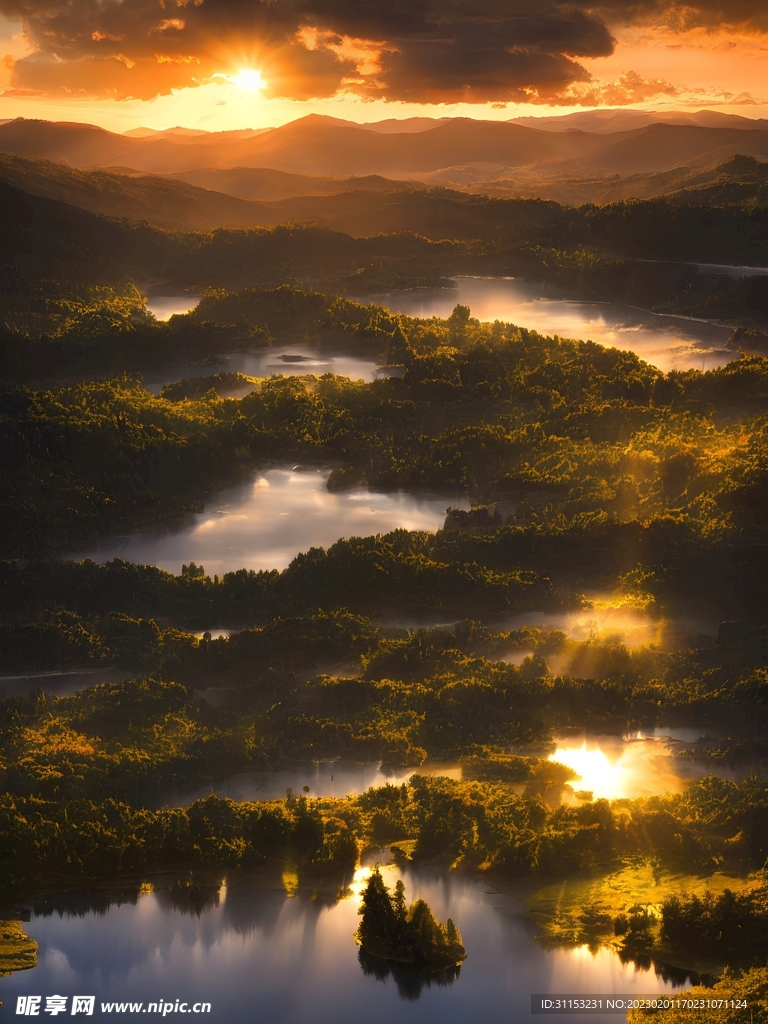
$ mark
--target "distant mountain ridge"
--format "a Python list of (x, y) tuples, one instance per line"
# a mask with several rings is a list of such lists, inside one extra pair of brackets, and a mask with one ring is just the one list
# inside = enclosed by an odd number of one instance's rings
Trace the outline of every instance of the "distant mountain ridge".
[(754, 127), (655, 123), (623, 131), (548, 130), (515, 123), (454, 118), (438, 122), (432, 127), (411, 123), (398, 130), (398, 123), (382, 122), (379, 130), (312, 114), (275, 129), (196, 134), (175, 129), (149, 135), (117, 135), (92, 125), (17, 119), (0, 125), (0, 151), (29, 159), (46, 159), (79, 168), (118, 165), (146, 172), (166, 174), (239, 167), (258, 167), (316, 176), (343, 175), (377, 175), (411, 177), (453, 167), (483, 164), (503, 168), (537, 167), (541, 169), (624, 174), (663, 172), (682, 162), (690, 165), (720, 162), (737, 153), (768, 159), (768, 124), (753, 121)]
[(768, 128), (768, 120), (747, 118), (743, 116), (709, 110), (689, 111), (649, 111), (621, 108), (608, 108), (574, 112), (569, 114), (537, 117), (525, 116), (511, 119), (510, 123), (551, 131), (569, 131), (575, 129), (591, 132), (606, 133), (631, 130), (659, 123), (679, 125), (695, 125), (703, 127), (724, 127), (748, 129)]

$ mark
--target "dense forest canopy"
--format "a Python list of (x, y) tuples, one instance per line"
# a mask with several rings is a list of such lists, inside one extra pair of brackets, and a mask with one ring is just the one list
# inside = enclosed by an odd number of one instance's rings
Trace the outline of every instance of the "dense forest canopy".
[[(364, 224), (376, 209), (404, 218), (381, 234), (302, 223), (192, 231), (101, 214), (105, 194), (144, 206), (155, 194), (208, 203), (190, 190), (12, 158), (0, 160), (0, 672), (15, 683), (0, 699), (0, 896), (10, 903), (47, 891), (162, 870), (246, 869), (287, 864), (301, 878), (327, 877), (339, 893), (363, 852), (388, 848), (397, 862), (525, 880), (529, 894), (555, 880), (589, 879), (595, 899), (540, 913), (541, 940), (612, 948), (626, 961), (696, 967), (708, 956), (723, 991), (764, 993), (768, 950), (766, 734), (768, 727), (768, 276), (728, 276), (695, 264), (768, 262), (765, 165), (737, 156), (706, 179), (652, 198), (575, 206), (426, 187), (371, 187), (312, 198), (327, 212), (335, 202)], [(446, 520), (435, 532), (401, 529), (292, 550), (286, 569), (213, 574), (191, 561), (177, 574), (118, 558), (103, 562), (72, 556), (102, 538), (181, 521), (226, 487), (292, 464), (323, 470), (328, 491), (443, 495)], [(455, 274), (512, 274), (559, 285), (561, 292), (730, 322), (729, 362), (719, 369), (664, 372), (633, 353), (500, 322), (482, 323), (460, 303), (447, 318), (406, 317), (361, 297), (406, 288), (449, 287)], [(553, 760), (557, 736), (596, 733), (620, 736), (658, 728), (694, 730), (675, 755), (695, 779), (678, 792), (608, 801), (581, 787), (577, 770)], [(372, 872), (363, 901), (361, 951), (401, 967), (454, 968), (464, 957), (461, 934)], [(290, 792), (281, 800), (165, 799), (240, 772), (265, 772), (319, 758), (347, 758), (409, 772), (406, 781), (342, 798)], [(216, 359), (293, 344), (365, 358), (385, 371), (370, 383), (332, 374), (258, 377), (222, 370)], [(604, 606), (650, 627), (641, 642), (619, 627), (576, 637), (566, 622)], [(55, 697), (37, 674), (103, 672), (113, 680)], [(199, 297), (194, 310), (161, 322), (147, 310), (147, 291)], [(148, 389), (142, 375), (180, 365), (201, 373)], [(644, 900), (635, 877), (649, 872), (658, 898)], [(33, 955), (11, 927), (23, 967)]]
[[(330, 376), (263, 379), (244, 398), (230, 399), (196, 385), (194, 397), (170, 390), (157, 397), (129, 377), (46, 390), (7, 385), (3, 392), (4, 465), (2, 487), (3, 546), (6, 557), (44, 557), (100, 534), (196, 509), (210, 492), (268, 465), (296, 459), (333, 469), (328, 485), (467, 491), (476, 510), (450, 513), (438, 535), (354, 543), (305, 555), (274, 584), (266, 573), (252, 584), (251, 616), (282, 608), (283, 579), (303, 578), (304, 607), (349, 605), (367, 613), (401, 600), (416, 605), (432, 586), (429, 573), (444, 574), (442, 606), (460, 608), (477, 599), (489, 610), (556, 599), (541, 580), (571, 572), (667, 603), (688, 596), (725, 614), (759, 616), (763, 598), (766, 378), (764, 359), (739, 358), (719, 370), (662, 373), (631, 353), (547, 337), (508, 324), (481, 325), (460, 305), (447, 321), (393, 318), (385, 309), (286, 288), (208, 294), (195, 312), (160, 328), (172, 335), (179, 320), (194, 327), (229, 321), (263, 345), (266, 335), (313, 332), (350, 347), (373, 348), (402, 373), (367, 384)], [(368, 550), (391, 551), (382, 581), (401, 571), (421, 575), (369, 593), (364, 607), (336, 573), (362, 572)], [(339, 559), (351, 544), (359, 571)], [(479, 591), (463, 589), (463, 572)], [(315, 572), (319, 593), (308, 583)]]

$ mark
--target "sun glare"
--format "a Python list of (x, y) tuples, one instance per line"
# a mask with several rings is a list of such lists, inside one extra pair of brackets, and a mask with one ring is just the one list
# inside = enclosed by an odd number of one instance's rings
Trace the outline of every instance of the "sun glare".
[(548, 759), (566, 765), (578, 773), (580, 779), (573, 782), (573, 788), (592, 792), (595, 798), (616, 798), (625, 796), (626, 772), (619, 760), (614, 765), (600, 748), (588, 749), (586, 742), (580, 747), (570, 748), (559, 748)]
[(240, 70), (237, 74), (229, 79), (233, 83), (254, 91), (265, 88), (266, 84), (263, 79), (260, 71), (246, 68)]

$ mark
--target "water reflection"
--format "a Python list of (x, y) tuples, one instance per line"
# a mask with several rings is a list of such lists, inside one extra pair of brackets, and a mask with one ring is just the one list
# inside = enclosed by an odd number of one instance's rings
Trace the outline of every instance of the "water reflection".
[[(704, 764), (676, 756), (683, 743), (669, 734), (675, 730), (658, 728), (655, 735), (638, 733), (628, 737), (601, 735), (589, 737), (579, 736), (563, 736), (555, 738), (556, 749), (548, 759), (567, 765), (581, 776), (570, 784), (575, 796), (564, 795), (567, 803), (579, 803), (579, 793), (590, 794), (596, 799), (634, 798), (681, 792), (694, 780), (710, 774), (712, 769)], [(718, 766), (718, 775), (738, 779), (744, 772), (723, 770)], [(697, 730), (685, 730), (688, 742)]]
[(0, 697), (21, 694), (28, 695), (32, 689), (39, 689), (47, 693), (60, 697), (69, 696), (80, 690), (104, 683), (119, 683), (127, 674), (124, 670), (117, 668), (99, 668), (96, 669), (42, 672), (0, 676)]
[[(162, 794), (163, 807), (185, 806), (214, 792), (220, 798), (229, 798), (237, 801), (283, 799), (289, 789), (295, 794), (307, 793), (312, 797), (343, 797), (362, 793), (373, 787), (379, 787), (387, 784), (399, 785), (408, 780), (415, 770), (411, 768), (391, 769), (380, 762), (358, 763), (339, 760), (313, 761), (272, 772), (247, 772), (235, 774), (216, 781), (169, 789)], [(417, 768), (420, 774), (441, 775), (460, 780), (462, 776), (461, 769), (454, 765), (426, 764)]]
[[(194, 364), (180, 364), (148, 372), (145, 376), (145, 387), (156, 395), (165, 384), (188, 378), (211, 375), (217, 373), (236, 372), (253, 377), (290, 376), (334, 374), (368, 382), (387, 375), (387, 371), (378, 369), (375, 359), (371, 356), (357, 356), (346, 353), (329, 353), (299, 345), (285, 345), (268, 348), (261, 351), (241, 353), (232, 353), (210, 362)], [(234, 397), (247, 393), (251, 388), (243, 388)]]
[(396, 985), (400, 999), (413, 1001), (418, 1000), (424, 988), (429, 988), (433, 985), (443, 987), (451, 985), (458, 980), (462, 968), (458, 967), (449, 968), (433, 975), (426, 977), (391, 964), (377, 957), (373, 956), (361, 948), (358, 951), (358, 961), (365, 976), (374, 978), (378, 981), (385, 982), (391, 977)]
[(159, 889), (158, 898), (162, 904), (180, 912), (199, 917), (208, 909), (218, 907), (222, 889), (221, 885), (202, 882), (196, 879), (178, 879), (167, 888)]
[[(534, 930), (522, 904), (478, 879), (410, 869), (403, 875), (409, 899), (426, 899), (440, 921), (452, 916), (462, 932), (469, 956), (454, 984), (422, 986), (416, 994), (392, 976), (380, 977), (362, 971), (353, 937), (358, 923), (358, 900), (365, 873), (363, 868), (349, 898), (330, 903), (315, 899), (311, 888), (290, 899), (274, 879), (244, 872), (230, 871), (216, 901), (204, 905), (198, 914), (176, 906), (160, 890), (169, 888), (163, 878), (136, 891), (136, 898), (80, 914), (38, 913), (33, 904), (25, 932), (39, 943), (38, 967), (0, 980), (0, 997), (11, 1007), (20, 993), (94, 994), (96, 998), (95, 1018), (99, 1018), (101, 1001), (211, 1001), (213, 1010), (206, 1019), (223, 1024), (251, 1024), (254, 1020), (282, 1024), (345, 1024), (365, 1020), (371, 1024), (388, 1024), (395, 1019), (406, 1024), (462, 1024), (479, 1016), (485, 1024), (503, 1024), (529, 1018), (530, 993), (559, 991), (647, 993), (672, 989), (661, 976), (623, 963), (610, 950), (544, 949), (534, 939)], [(391, 864), (382, 869), (389, 886), (401, 873)]]
[[(631, 798), (683, 791), (692, 781), (710, 773), (712, 769), (705, 764), (677, 756), (684, 745), (700, 739), (701, 729), (656, 728), (627, 735), (555, 735), (555, 751), (548, 758), (573, 768), (582, 777), (571, 784), (572, 792), (590, 792), (595, 799)], [(289, 788), (295, 795), (305, 793), (311, 797), (341, 797), (360, 794), (372, 787), (404, 784), (414, 774), (443, 776), (459, 781), (463, 778), (462, 768), (457, 764), (427, 763), (416, 768), (391, 769), (380, 762), (357, 763), (330, 760), (312, 762), (268, 773), (248, 772), (228, 776), (213, 782), (197, 783), (161, 791), (162, 807), (185, 806), (214, 792), (217, 796), (238, 801), (284, 799)], [(745, 772), (717, 767), (720, 776), (740, 779)], [(566, 790), (564, 796), (566, 802), (573, 803), (579, 800)]]
[(435, 531), (442, 526), (447, 506), (469, 508), (465, 496), (430, 497), (401, 492), (381, 494), (358, 490), (330, 493), (325, 486), (327, 471), (273, 469), (260, 474), (255, 481), (230, 488), (209, 500), (203, 513), (190, 516), (182, 523), (145, 530), (127, 536), (106, 538), (72, 557), (106, 561), (118, 556), (140, 564), (153, 564), (178, 574), (184, 562), (202, 563), (210, 576), (240, 569), (283, 569), (300, 552), (314, 546), (328, 547), (341, 537), (366, 536), (398, 529)]
[(196, 308), (201, 297), (188, 293), (179, 295), (155, 295), (147, 297), (146, 308), (160, 321), (167, 321), (175, 314), (186, 314)]
[(456, 289), (398, 292), (368, 297), (367, 301), (379, 302), (393, 311), (416, 317), (448, 317), (457, 302), (470, 306), (472, 315), (484, 322), (498, 320), (512, 323), (545, 334), (593, 341), (611, 347), (633, 351), (666, 372), (672, 369), (710, 369), (731, 361), (735, 356), (724, 347), (732, 329), (708, 321), (650, 313), (632, 306), (615, 303), (586, 301), (567, 298), (554, 286), (532, 283), (512, 278), (455, 277)]

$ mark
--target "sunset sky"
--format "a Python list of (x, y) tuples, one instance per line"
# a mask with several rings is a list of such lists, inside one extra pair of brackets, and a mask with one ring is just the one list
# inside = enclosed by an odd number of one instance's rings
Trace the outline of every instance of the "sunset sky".
[(176, 125), (213, 130), (278, 125), (313, 111), (362, 122), (415, 115), (505, 119), (521, 115), (561, 113), (600, 106), (629, 106), (648, 109), (717, 109), (750, 117), (768, 117), (768, 2), (764, 0), (703, 0), (673, 5), (660, 0), (609, 0), (605, 3), (539, 3), (534, 0), (333, 0), (0, 0), (0, 118), (26, 117), (88, 121), (119, 132), (139, 125), (162, 129)]

